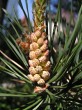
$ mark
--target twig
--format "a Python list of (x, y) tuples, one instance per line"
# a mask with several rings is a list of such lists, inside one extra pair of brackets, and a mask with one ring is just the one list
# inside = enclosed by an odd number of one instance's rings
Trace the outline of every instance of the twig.
[(53, 46), (53, 50), (56, 54), (57, 51)]
[(0, 52), (4, 57), (17, 66), (21, 69), (24, 70), (24, 68), (16, 62), (10, 58), (4, 53), (0, 50)]
[(23, 84), (26, 82), (21, 80), (15, 79), (10, 79), (13, 81)]

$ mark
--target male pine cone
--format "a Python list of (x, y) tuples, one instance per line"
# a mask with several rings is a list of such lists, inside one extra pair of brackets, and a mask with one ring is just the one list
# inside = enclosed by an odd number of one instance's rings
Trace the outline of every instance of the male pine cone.
[(31, 43), (30, 41), (29, 57), (29, 71), (30, 75), (29, 73), (28, 77), (31, 81), (36, 82), (39, 86), (43, 86), (46, 85), (46, 81), (50, 78), (50, 66), (49, 55), (48, 44), (48, 40), (46, 38), (46, 32), (43, 30), (45, 29), (44, 22), (44, 14), (46, 6), (46, 0), (35, 0), (34, 15), (34, 31), (35, 32), (31, 33), (30, 39)]
[(43, 91), (48, 87), (47, 82), (46, 84), (47, 81), (50, 77), (50, 67), (51, 65), (49, 59), (48, 41), (46, 38), (46, 32), (43, 30), (45, 30), (44, 17), (45, 19), (44, 14), (46, 6), (46, 0), (35, 0), (34, 15), (34, 32), (32, 32), (29, 36), (27, 33), (23, 35), (25, 38), (25, 42), (21, 42), (21, 40), (19, 43), (19, 40), (17, 41), (19, 45), (25, 52), (26, 53), (30, 54), (29, 55), (29, 70), (28, 79), (32, 81), (32, 82), (36, 82), (38, 86), (35, 86), (34, 91), (34, 92), (38, 92)]
[(31, 38), (30, 42), (31, 41), (30, 45), (29, 54), (29, 67), (30, 65), (29, 69), (29, 73), (30, 73), (28, 76), (29, 79), (34, 82), (38, 82), (36, 83), (41, 86), (45, 85), (46, 81), (50, 78), (50, 71), (49, 73), (50, 69), (50, 65), (49, 56), (48, 44), (48, 40), (46, 40), (46, 34), (43, 30), (43, 26), (42, 28), (38, 28), (35, 32), (31, 33), (30, 40)]

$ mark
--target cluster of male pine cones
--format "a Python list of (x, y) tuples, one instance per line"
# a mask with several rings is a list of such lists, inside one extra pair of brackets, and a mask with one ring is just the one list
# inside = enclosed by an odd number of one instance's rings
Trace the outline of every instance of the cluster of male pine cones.
[(45, 27), (43, 26), (44, 27), (39, 27), (36, 31), (31, 33), (31, 35), (26, 34), (22, 35), (25, 37), (25, 42), (21, 41), (19, 42), (18, 40), (17, 42), (22, 49), (24, 51), (29, 54), (29, 62), (28, 60), (29, 64), (29, 72), (28, 77), (32, 82), (36, 82), (38, 86), (42, 87), (46, 85), (46, 81), (50, 78), (50, 64), (51, 66), (49, 59), (49, 55), (48, 44), (48, 40), (46, 38), (46, 33), (43, 31)]
[(47, 83), (46, 83), (47, 81), (50, 77), (50, 64), (51, 66), (49, 59), (48, 41), (46, 37), (45, 27), (44, 22), (44, 17), (45, 3), (47, 3), (43, 0), (43, 1), (38, 0), (40, 1), (35, 0), (37, 1), (35, 1), (36, 3), (34, 18), (34, 32), (32, 32), (29, 36), (27, 33), (23, 35), (25, 38), (25, 42), (21, 41), (22, 42), (17, 41), (20, 47), (27, 53), (28, 53), (29, 57), (29, 70), (28, 79), (37, 84), (39, 86), (35, 86), (37, 87), (35, 90), (36, 93), (38, 90), (42, 90), (46, 88), (47, 87)]

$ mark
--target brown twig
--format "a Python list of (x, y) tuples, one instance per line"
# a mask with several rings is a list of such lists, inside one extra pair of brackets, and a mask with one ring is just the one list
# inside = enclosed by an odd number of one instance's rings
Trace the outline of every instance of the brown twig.
[(0, 50), (0, 52), (4, 57), (17, 66), (21, 69), (24, 70), (24, 68), (16, 62), (7, 56), (5, 53)]

